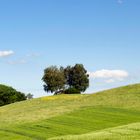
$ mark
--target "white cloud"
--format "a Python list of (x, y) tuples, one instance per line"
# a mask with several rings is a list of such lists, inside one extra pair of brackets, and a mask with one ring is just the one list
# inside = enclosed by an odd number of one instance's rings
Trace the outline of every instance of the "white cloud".
[(0, 57), (5, 57), (13, 54), (15, 53), (11, 50), (7, 51), (0, 51)]
[(89, 72), (89, 73), (90, 78), (94, 78), (98, 79), (96, 78), (105, 79), (106, 84), (107, 83), (111, 83), (117, 81), (122, 81), (129, 76), (128, 72), (127, 72), (123, 70), (108, 70), (102, 69), (104, 70), (100, 70), (95, 72)]

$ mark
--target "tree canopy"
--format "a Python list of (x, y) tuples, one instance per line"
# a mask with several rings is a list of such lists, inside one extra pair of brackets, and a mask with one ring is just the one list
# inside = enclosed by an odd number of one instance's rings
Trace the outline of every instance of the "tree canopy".
[(84, 92), (89, 86), (89, 78), (88, 80), (89, 74), (88, 76), (87, 72), (82, 64), (76, 64), (76, 65), (72, 67), (68, 66), (69, 67), (65, 68), (65, 75), (67, 79), (67, 84), (68, 84), (70, 88), (74, 88), (82, 92)]
[(19, 101), (26, 100), (26, 98), (25, 94), (17, 91), (13, 88), (5, 85), (0, 85), (0, 106), (6, 105), (12, 103)]
[(46, 68), (44, 71), (44, 75), (42, 79), (45, 83), (44, 88), (45, 91), (53, 93), (54, 91), (56, 95), (60, 90), (63, 90), (66, 82), (63, 69), (62, 67), (60, 68), (55, 67), (57, 66), (53, 66)]
[(82, 64), (77, 64), (74, 66), (68, 66), (65, 68), (63, 67), (57, 68), (57, 66), (53, 66), (49, 67), (44, 70), (44, 75), (42, 79), (45, 82), (44, 89), (47, 92), (51, 92), (51, 93), (55, 92), (55, 94), (62, 92), (67, 94), (74, 93), (80, 93), (85, 91), (89, 86), (89, 74), (88, 76), (87, 71)]

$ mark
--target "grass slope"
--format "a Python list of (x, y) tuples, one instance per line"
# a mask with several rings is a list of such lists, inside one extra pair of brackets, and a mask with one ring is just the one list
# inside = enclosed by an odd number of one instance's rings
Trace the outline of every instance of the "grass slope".
[[(63, 136), (68, 135), (79, 135), (83, 134), (88, 133), (98, 131), (105, 133), (103, 129), (113, 129), (111, 128), (134, 123), (139, 124), (140, 120), (140, 84), (132, 85), (115, 89), (105, 91), (90, 95), (62, 95), (49, 97), (45, 97), (28, 101), (21, 102), (5, 106), (0, 108), (0, 139), (5, 140), (33, 140), (31, 139), (38, 140), (43, 140), (55, 137)], [(138, 130), (138, 137), (140, 132)]]
[(51, 138), (48, 140), (136, 140), (140, 139), (140, 123), (134, 123), (136, 124), (131, 124), (123, 126), (112, 128), (107, 129), (96, 132), (91, 133), (87, 134), (71, 136), (70, 135), (68, 136), (61, 137)]

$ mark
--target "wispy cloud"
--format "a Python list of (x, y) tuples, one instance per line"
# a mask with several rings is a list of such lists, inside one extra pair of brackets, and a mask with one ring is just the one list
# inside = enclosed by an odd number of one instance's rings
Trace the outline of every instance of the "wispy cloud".
[(35, 58), (35, 57), (39, 57), (41, 55), (38, 53), (29, 53), (31, 54), (27, 54), (26, 57)]
[(6, 62), (11, 65), (22, 64), (26, 64), (28, 62), (26, 60), (22, 59), (13, 61), (11, 60)]
[(122, 81), (128, 77), (129, 75), (127, 71), (121, 70), (108, 70), (102, 69), (104, 70), (100, 70), (95, 72), (89, 72), (89, 74), (90, 78), (99, 79), (105, 79), (105, 82), (108, 83), (112, 83), (116, 81)]
[(0, 57), (4, 57), (14, 54), (14, 51), (10, 50), (6, 51), (0, 51)]
[(24, 56), (18, 59), (14, 60), (8, 60), (7, 63), (11, 65), (24, 64), (28, 63), (29, 62), (34, 60), (35, 58), (40, 56), (40, 54), (38, 53), (31, 53), (27, 54)]
[(114, 83), (116, 81), (113, 79), (109, 79), (104, 81), (107, 83)]
[(123, 0), (117, 0), (118, 5), (119, 4), (123, 4)]

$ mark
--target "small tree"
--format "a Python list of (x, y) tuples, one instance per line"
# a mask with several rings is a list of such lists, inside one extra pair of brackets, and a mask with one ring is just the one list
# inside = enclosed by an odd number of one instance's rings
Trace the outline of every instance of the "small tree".
[(28, 100), (33, 99), (33, 94), (29, 93), (26, 95), (26, 96)]
[(52, 66), (47, 68), (44, 70), (44, 75), (42, 79), (45, 83), (44, 88), (45, 91), (47, 92), (51, 92), (51, 93), (55, 92), (55, 94), (57, 94), (61, 91), (64, 90), (65, 84), (66, 82), (64, 74), (64, 70), (63, 67), (57, 68), (56, 66)]

